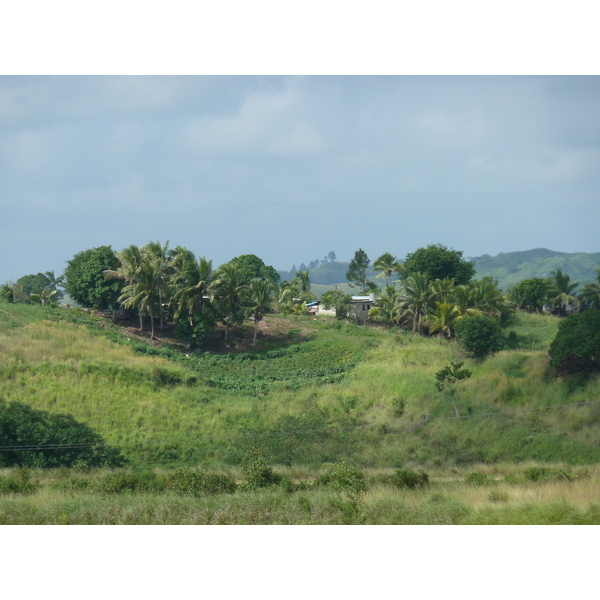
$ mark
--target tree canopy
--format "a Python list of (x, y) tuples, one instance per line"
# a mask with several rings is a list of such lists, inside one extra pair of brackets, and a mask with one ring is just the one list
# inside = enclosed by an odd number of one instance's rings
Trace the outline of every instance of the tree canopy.
[(66, 291), (77, 303), (87, 307), (99, 309), (107, 309), (115, 306), (123, 285), (122, 280), (108, 280), (105, 274), (107, 270), (116, 271), (120, 265), (118, 258), (110, 246), (103, 246), (78, 252), (67, 264), (64, 275), (66, 280), (65, 285)]
[(441, 244), (431, 244), (425, 248), (420, 248), (413, 252), (408, 254), (403, 264), (403, 268), (399, 273), (402, 279), (406, 279), (418, 273), (425, 275), (429, 280), (444, 279), (454, 279), (455, 285), (465, 285), (475, 276), (475, 267), (473, 263), (462, 258), (463, 252), (451, 249)]
[(253, 254), (241, 255), (232, 259), (228, 263), (235, 265), (238, 269), (238, 276), (242, 285), (247, 285), (254, 278), (264, 279), (273, 283), (279, 283), (280, 277), (276, 270), (271, 266), (267, 266), (260, 258)]

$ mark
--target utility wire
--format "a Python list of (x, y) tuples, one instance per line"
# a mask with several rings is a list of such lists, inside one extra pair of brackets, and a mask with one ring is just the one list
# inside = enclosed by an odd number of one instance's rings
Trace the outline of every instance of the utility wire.
[[(0, 452), (6, 452), (15, 450), (24, 451), (48, 450), (76, 448), (88, 448), (100, 445), (119, 447), (123, 446), (127, 447), (145, 445), (145, 446), (175, 443), (181, 440), (170, 439), (147, 441), (142, 444), (134, 441), (119, 443), (96, 442), (65, 444), (13, 445), (6, 445), (0, 446)], [(360, 429), (366, 429), (380, 427), (377, 425), (357, 425), (341, 428), (316, 428), (292, 430), (280, 430), (260, 432), (242, 433), (236, 435), (212, 436), (208, 433), (202, 432), (195, 435), (209, 437), (213, 440), (241, 439), (248, 439), (311, 433), (320, 433), (324, 432), (335, 433)], [(503, 412), (490, 412), (450, 417), (438, 417), (421, 421), (423, 425), (431, 422), (443, 420), (453, 421), (470, 418), (496, 416), (511, 417)], [(575, 406), (583, 406), (600, 403), (600, 399), (595, 400), (522, 409), (528, 412)]]

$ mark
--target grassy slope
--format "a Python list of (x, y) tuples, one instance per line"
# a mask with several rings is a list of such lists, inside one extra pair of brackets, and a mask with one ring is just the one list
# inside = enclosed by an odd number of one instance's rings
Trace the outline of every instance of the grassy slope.
[(547, 377), (547, 348), (557, 329), (556, 318), (521, 314), (514, 326), (522, 345), (519, 349), (500, 352), (480, 365), (467, 361), (474, 376), (463, 386), (459, 403), (463, 419), (454, 419), (451, 407), (435, 389), (432, 382), (435, 372), (450, 360), (461, 358), (459, 346), (442, 340), (415, 338), (403, 332), (390, 332), (301, 317), (269, 316), (266, 326), (279, 332), (287, 329), (293, 342), (301, 331), (304, 343), (268, 349), (270, 356), (245, 355), (172, 360), (137, 353), (126, 343), (116, 344), (105, 336), (124, 342), (106, 322), (103, 330), (81, 311), (3, 305), (0, 314), (0, 398), (21, 401), (46, 410), (71, 413), (123, 449), (134, 465), (169, 466), (201, 462), (215, 465), (236, 464), (249, 446), (258, 445), (277, 462), (312, 465), (342, 460), (369, 467), (423, 466), (428, 467), (517, 460), (563, 461), (574, 464), (600, 461), (600, 404), (562, 408), (558, 405), (600, 399), (600, 381), (575, 388)]

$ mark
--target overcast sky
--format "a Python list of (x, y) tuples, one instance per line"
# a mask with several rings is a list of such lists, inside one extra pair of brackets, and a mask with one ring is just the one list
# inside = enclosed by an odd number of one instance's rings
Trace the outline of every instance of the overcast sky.
[(77, 251), (108, 244), (116, 250), (154, 240), (186, 247), (213, 260), (215, 267), (238, 255), (252, 252), (279, 270), (336, 252), (338, 260), (349, 261), (360, 246), (372, 260), (387, 250), (400, 257), (430, 243), (441, 243), (474, 256), (542, 247), (567, 252), (600, 252), (600, 77), (508, 77), (316, 76), (312, 77), (158, 76), (33, 77), (1, 76), (0, 81), (0, 238), (5, 252), (0, 253), (0, 283), (51, 269), (58, 275)]

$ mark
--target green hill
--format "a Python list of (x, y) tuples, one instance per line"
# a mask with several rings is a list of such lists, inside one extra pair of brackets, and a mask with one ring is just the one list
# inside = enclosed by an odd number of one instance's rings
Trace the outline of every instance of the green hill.
[(550, 277), (552, 272), (559, 269), (568, 274), (573, 282), (578, 282), (582, 286), (588, 282), (596, 281), (597, 274), (596, 269), (600, 268), (600, 253), (564, 253), (541, 248), (525, 251), (502, 253), (493, 257), (487, 255), (469, 259), (475, 261), (476, 273), (477, 278), (490, 276), (498, 280), (500, 288), (506, 290), (511, 286), (525, 279)]

